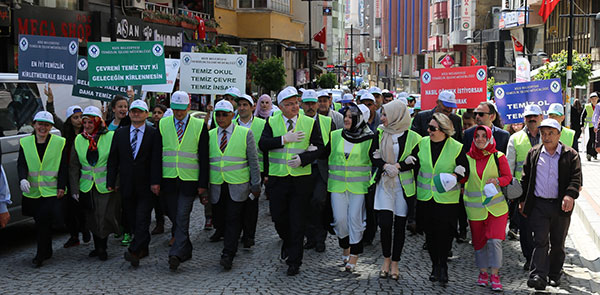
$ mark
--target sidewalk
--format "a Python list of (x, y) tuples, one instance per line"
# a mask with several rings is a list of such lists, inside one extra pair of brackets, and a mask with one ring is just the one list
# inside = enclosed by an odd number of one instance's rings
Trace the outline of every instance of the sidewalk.
[(578, 215), (596, 247), (600, 250), (600, 160), (587, 161), (585, 158), (585, 152), (580, 153), (583, 176), (583, 188), (578, 199), (577, 198), (574, 213)]

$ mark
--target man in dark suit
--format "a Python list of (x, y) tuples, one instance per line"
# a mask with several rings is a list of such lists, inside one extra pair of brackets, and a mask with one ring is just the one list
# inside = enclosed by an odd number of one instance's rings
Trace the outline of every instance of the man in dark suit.
[(123, 210), (129, 213), (127, 215), (129, 224), (134, 225), (134, 238), (124, 256), (125, 260), (129, 261), (133, 267), (138, 267), (140, 259), (148, 255), (148, 247), (150, 240), (150, 234), (149, 229), (153, 204), (152, 193), (158, 195), (160, 190), (161, 174), (161, 145), (158, 132), (155, 128), (145, 124), (148, 113), (148, 108), (145, 102), (141, 100), (136, 100), (131, 104), (129, 114), (131, 121), (130, 127), (121, 128), (116, 131), (114, 135), (107, 167), (107, 187), (111, 190), (116, 187), (117, 175), (119, 175), (121, 192), (123, 197)]
[(321, 130), (315, 120), (299, 113), (298, 98), (298, 93), (296, 89), (290, 86), (280, 92), (277, 98), (279, 107), (282, 112), (269, 118), (259, 142), (259, 146), (265, 157), (269, 157), (268, 178), (266, 185), (266, 191), (269, 196), (271, 215), (278, 233), (283, 242), (281, 253), (281, 258), (285, 260), (288, 265), (287, 275), (292, 276), (297, 275), (302, 261), (303, 251), (305, 204), (308, 200), (307, 196), (313, 189), (311, 171), (311, 163), (318, 159), (324, 148), (320, 134)]
[[(481, 102), (477, 108), (474, 111), (475, 118), (477, 125), (484, 125), (488, 127), (492, 130), (493, 136), (496, 143), (496, 149), (502, 153), (506, 154), (508, 143), (510, 136), (509, 132), (503, 129), (502, 128), (502, 124), (500, 116), (495, 107), (492, 103), (485, 101), (487, 102)], [(475, 126), (465, 130), (463, 138), (463, 148), (467, 153), (471, 147), (476, 126)]]
[(427, 129), (429, 123), (432, 119), (435, 112), (440, 112), (448, 116), (452, 121), (455, 131), (454, 135), (452, 136), (456, 141), (462, 142), (462, 127), (461, 118), (452, 112), (452, 110), (457, 108), (455, 94), (450, 91), (442, 91), (438, 96), (437, 104), (436, 107), (430, 110), (421, 111), (414, 117), (411, 129), (423, 137), (429, 136)]
[(170, 220), (174, 220), (174, 242), (169, 252), (169, 266), (172, 271), (177, 270), (181, 262), (188, 260), (192, 257), (192, 246), (189, 236), (189, 230), (190, 216), (195, 198), (208, 190), (209, 168), (208, 129), (203, 119), (195, 118), (188, 113), (190, 109), (190, 97), (185, 91), (176, 91), (171, 97), (170, 105), (174, 116), (163, 117), (159, 124), (159, 128), (162, 145), (162, 180), (161, 187), (166, 194), (167, 204), (167, 213)]
[(562, 127), (555, 119), (547, 119), (541, 122), (540, 128), (542, 143), (535, 146), (529, 150), (523, 167), (522, 182), (523, 194), (519, 200), (519, 208), (528, 221), (533, 233), (533, 241), (534, 247), (530, 272), (527, 285), (538, 290), (544, 290), (547, 283), (554, 287), (559, 286), (565, 257), (565, 250), (564, 245), (568, 231), (575, 201), (578, 197), (582, 182), (582, 173), (579, 155), (575, 150), (559, 141)]

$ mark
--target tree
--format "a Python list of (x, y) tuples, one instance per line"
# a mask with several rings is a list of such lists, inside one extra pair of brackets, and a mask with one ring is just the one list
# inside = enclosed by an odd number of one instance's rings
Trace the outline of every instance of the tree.
[(253, 82), (260, 87), (264, 93), (269, 93), (272, 91), (278, 92), (285, 84), (285, 76), (286, 78), (285, 70), (282, 58), (272, 57), (268, 59), (259, 60), (255, 63), (249, 65), (249, 69), (251, 74), (253, 78)]
[[(223, 42), (215, 46), (210, 45), (208, 46), (199, 47), (199, 52), (203, 53), (207, 53), (228, 54), (238, 54), (233, 47), (231, 47), (227, 42)], [(247, 52), (246, 48), (242, 48), (241, 52), (239, 54), (245, 55)]]
[(326, 89), (330, 89), (334, 88), (337, 84), (337, 75), (333, 73), (327, 73), (322, 75), (317, 79), (317, 83), (321, 88)]
[[(544, 80), (556, 78), (560, 78), (563, 89), (566, 88), (566, 78), (567, 56), (567, 51), (564, 50), (557, 54), (553, 54), (551, 59), (553, 63), (548, 63), (540, 68), (538, 73), (532, 78), (535, 80)], [(587, 85), (592, 72), (591, 57), (588, 55), (581, 56), (575, 51), (573, 51), (573, 63), (572, 86)]]
[(494, 97), (494, 86), (499, 85), (507, 84), (507, 82), (503, 81), (496, 82), (494, 77), (490, 77), (487, 81), (487, 90), (491, 95), (491, 97)]

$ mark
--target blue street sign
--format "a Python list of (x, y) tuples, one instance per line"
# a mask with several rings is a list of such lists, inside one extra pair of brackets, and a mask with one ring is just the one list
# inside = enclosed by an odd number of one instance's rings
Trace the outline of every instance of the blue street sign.
[(523, 114), (525, 106), (532, 104), (536, 104), (540, 106), (545, 115), (550, 104), (555, 103), (563, 103), (562, 96), (562, 89), (560, 79), (556, 79), (544, 80), (502, 85), (494, 86), (494, 92), (495, 100), (498, 111), (502, 116), (502, 120), (504, 124), (521, 123), (524, 121)]
[(18, 64), (19, 79), (25, 80), (64, 84), (74, 84), (76, 79), (77, 67), (77, 59), (79, 48), (78, 38), (70, 38), (45, 36), (23, 35), (19, 35), (18, 44), (19, 49)]

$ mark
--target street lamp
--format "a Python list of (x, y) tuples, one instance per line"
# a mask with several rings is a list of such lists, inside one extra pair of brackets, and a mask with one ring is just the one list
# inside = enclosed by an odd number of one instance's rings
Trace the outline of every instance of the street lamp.
[(565, 123), (567, 127), (571, 126), (570, 118), (571, 116), (571, 100), (572, 82), (573, 60), (573, 45), (574, 25), (574, 21), (575, 17), (591, 18), (595, 18), (595, 20), (600, 20), (600, 12), (593, 14), (574, 14), (574, 0), (570, 0), (570, 9), (569, 14), (565, 15), (560, 15), (560, 17), (569, 17), (569, 27), (568, 44), (567, 55), (568, 53), (567, 61), (566, 84), (566, 98), (565, 103), (566, 107), (565, 116)]
[(350, 63), (351, 75), (350, 90), (353, 92), (355, 88), (354, 75), (353, 56), (353, 36), (367, 36), (371, 34), (365, 33), (353, 33), (353, 23), (350, 28), (350, 51), (351, 49), (350, 56)]

